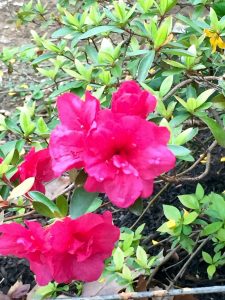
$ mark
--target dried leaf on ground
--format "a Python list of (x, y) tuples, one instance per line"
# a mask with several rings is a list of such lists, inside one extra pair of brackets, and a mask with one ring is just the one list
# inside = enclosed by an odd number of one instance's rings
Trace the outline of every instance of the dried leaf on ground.
[[(139, 292), (147, 291), (147, 282), (144, 276), (141, 275), (138, 280), (136, 288), (137, 289), (134, 291)], [(144, 297), (142, 300), (148, 300), (148, 297)]]
[(0, 291), (0, 300), (11, 300), (10, 297), (7, 297), (9, 296), (2, 294)]
[(30, 288), (30, 284), (24, 284), (20, 281), (17, 281), (9, 290), (7, 294), (7, 296), (11, 299), (20, 299), (25, 296), (26, 296)]
[(24, 195), (30, 190), (34, 183), (35, 179), (35, 177), (31, 177), (24, 180), (24, 181), (12, 190), (8, 199), (9, 200), (14, 200), (12, 199), (17, 198), (23, 195)]
[(46, 190), (46, 196), (50, 199), (54, 199), (56, 198), (63, 193), (66, 187), (70, 184), (70, 180), (69, 176), (62, 176), (50, 182), (45, 186)]
[(41, 288), (37, 285), (35, 285), (27, 295), (27, 300), (33, 300), (36, 292), (38, 288)]
[(123, 290), (123, 286), (119, 285), (115, 280), (110, 280), (109, 278), (105, 278), (100, 281), (96, 281), (88, 283), (85, 283), (83, 287), (83, 291), (81, 296), (83, 297), (100, 296), (104, 296), (118, 293), (122, 288)]

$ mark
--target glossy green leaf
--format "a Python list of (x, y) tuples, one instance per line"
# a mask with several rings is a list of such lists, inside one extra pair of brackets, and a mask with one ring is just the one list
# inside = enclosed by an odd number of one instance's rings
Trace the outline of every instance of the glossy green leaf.
[[(78, 37), (76, 39), (76, 43), (81, 40), (87, 39), (89, 38), (100, 34), (110, 32), (121, 33), (125, 32), (123, 30), (118, 28), (118, 27), (111, 25), (105, 25), (101, 26), (95, 27), (91, 29), (90, 29), (86, 32), (82, 34)], [(75, 42), (74, 43), (75, 45)]]
[(59, 209), (53, 201), (48, 198), (43, 194), (39, 192), (33, 191), (32, 191), (28, 193), (30, 197), (34, 200), (36, 206), (38, 205), (37, 202), (43, 204), (43, 205), (40, 205), (40, 206), (42, 210), (43, 206), (44, 204), (44, 206), (48, 207), (49, 210), (56, 216), (60, 216), (61, 214)]
[(163, 209), (165, 217), (169, 220), (173, 220), (178, 221), (181, 217), (180, 211), (174, 206), (167, 205), (163, 205)]
[(209, 128), (213, 135), (216, 140), (220, 146), (225, 147), (225, 132), (224, 128), (223, 128), (215, 121), (213, 119), (206, 116), (198, 116)]
[(199, 203), (197, 197), (193, 194), (189, 194), (187, 195), (182, 195), (178, 196), (179, 199), (182, 204), (186, 207), (192, 209), (199, 209)]
[(205, 262), (208, 262), (206, 263), (211, 264), (213, 262), (212, 258), (208, 253), (203, 251), (202, 254), (202, 256)]
[(56, 201), (56, 205), (60, 211), (60, 212), (62, 215), (63, 216), (67, 216), (69, 207), (68, 202), (68, 200), (64, 197), (66, 196), (61, 195), (57, 197)]
[(53, 218), (55, 217), (53, 212), (50, 210), (48, 206), (40, 202), (34, 201), (31, 203), (33, 204), (33, 208), (41, 215), (46, 217)]
[(137, 76), (137, 80), (141, 82), (145, 80), (147, 78), (149, 70), (150, 70), (155, 56), (155, 52), (153, 51), (149, 51), (149, 53), (144, 56), (140, 62), (139, 67), (138, 65)]
[(185, 215), (184, 218), (183, 224), (186, 225), (190, 224), (194, 222), (198, 216), (199, 215), (195, 212), (193, 212), (189, 213), (186, 217)]
[(119, 248), (116, 248), (113, 254), (113, 261), (115, 265), (116, 271), (120, 271), (123, 268), (124, 260), (125, 259), (123, 251), (118, 247)]
[(208, 235), (212, 234), (216, 232), (223, 226), (223, 222), (216, 222), (212, 223), (208, 225), (203, 228), (202, 235)]
[(131, 206), (129, 208), (130, 211), (134, 214), (138, 216), (140, 216), (143, 211), (143, 199), (140, 199), (139, 197), (139, 199), (135, 201), (135, 203)]
[(73, 219), (78, 218), (78, 217), (83, 215), (88, 212), (90, 208), (93, 204), (94, 202), (98, 201), (99, 204), (99, 199), (97, 198), (98, 194), (99, 193), (90, 193), (86, 191), (81, 187), (78, 187), (74, 192), (71, 199), (70, 206), (70, 214)]

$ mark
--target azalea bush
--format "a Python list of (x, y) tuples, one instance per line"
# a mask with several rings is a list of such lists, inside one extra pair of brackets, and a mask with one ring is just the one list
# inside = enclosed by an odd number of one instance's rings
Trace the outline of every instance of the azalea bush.
[[(217, 157), (225, 145), (225, 94), (224, 73), (225, 25), (223, 1), (190, 0), (185, 5), (176, 0), (101, 1), (58, 1), (53, 8), (41, 1), (27, 1), (16, 14), (16, 27), (29, 26), (33, 23), (41, 27), (38, 32), (31, 30), (31, 43), (22, 47), (4, 48), (0, 55), (4, 93), (20, 103), (9, 115), (0, 113), (0, 136), (3, 142), (0, 146), (0, 221), (0, 255), (11, 255), (27, 259), (39, 285), (53, 284), (52, 295), (58, 291), (55, 285), (95, 281), (100, 278), (115, 278), (122, 288), (133, 290), (140, 274), (150, 283), (155, 271), (162, 263), (164, 251), (152, 254), (142, 233), (144, 226), (139, 227), (145, 214), (154, 203), (161, 210), (162, 206), (156, 202), (169, 187), (189, 182), (197, 186), (195, 194), (180, 195), (176, 205), (167, 204), (165, 192), (163, 213), (167, 221), (159, 219), (160, 226), (158, 232), (169, 235), (172, 249), (184, 248), (190, 254), (198, 245), (199, 241), (214, 248), (216, 254), (202, 253), (204, 261), (209, 265), (207, 270), (210, 279), (224, 262), (224, 219), (220, 211), (224, 204), (224, 196), (218, 193), (206, 196), (203, 187), (196, 184), (208, 176), (215, 159), (224, 161), (224, 156)], [(120, 226), (117, 217), (118, 209), (125, 215), (131, 213), (137, 218), (129, 228)], [(15, 83), (8, 79), (24, 67), (33, 76), (31, 81), (21, 76)], [(187, 5), (191, 12), (190, 18), (185, 13)], [(161, 241), (152, 240), (153, 246), (157, 246)], [(180, 211), (181, 204), (186, 208)]]

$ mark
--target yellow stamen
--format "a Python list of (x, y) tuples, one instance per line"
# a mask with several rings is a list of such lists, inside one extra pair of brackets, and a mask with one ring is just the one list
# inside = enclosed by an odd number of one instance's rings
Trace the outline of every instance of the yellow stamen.
[(155, 240), (152, 240), (152, 244), (155, 245), (159, 244), (159, 242)]
[(167, 223), (167, 227), (170, 229), (172, 229), (176, 227), (176, 222), (173, 220), (169, 220)]
[(184, 217), (186, 217), (190, 214), (189, 213), (187, 210), (183, 209), (184, 211)]

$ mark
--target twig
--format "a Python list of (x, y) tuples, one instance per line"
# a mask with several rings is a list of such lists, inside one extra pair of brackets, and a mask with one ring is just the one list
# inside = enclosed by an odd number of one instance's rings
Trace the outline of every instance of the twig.
[(147, 288), (150, 284), (152, 280), (162, 266), (163, 265), (173, 256), (180, 247), (179, 245), (176, 247), (166, 255), (159, 265), (157, 265), (155, 269), (153, 271), (148, 279), (146, 286), (147, 284)]
[(16, 215), (9, 217), (5, 218), (4, 221), (5, 222), (20, 218), (21, 218), (31, 215), (37, 211), (33, 210), (31, 211), (20, 215)]
[(122, 60), (122, 68), (123, 68), (125, 61), (128, 48), (132, 37), (131, 33), (128, 38), (124, 41), (125, 48)]
[[(188, 295), (206, 294), (217, 293), (225, 293), (225, 286), (214, 286), (210, 287), (206, 286), (208, 287), (194, 288), (190, 288), (174, 289), (169, 291), (165, 290), (150, 291), (142, 292), (138, 292), (124, 293), (116, 294), (105, 296), (83, 297), (64, 298), (62, 297), (59, 299), (64, 300), (124, 300), (135, 299), (139, 299), (147, 297), (162, 297), (167, 296)], [(47, 299), (50, 300), (54, 300), (56, 299), (50, 298)]]
[[(173, 176), (175, 177), (169, 176), (161, 176), (165, 181), (173, 183), (190, 182), (196, 182), (201, 180), (206, 176), (207, 176), (210, 170), (211, 160), (211, 153), (207, 153), (207, 157), (205, 171), (201, 174), (199, 176), (193, 177), (181, 177)], [(203, 159), (201, 156), (201, 160)]]
[(168, 187), (170, 184), (171, 183), (167, 183), (152, 199), (142, 213), (132, 226), (131, 225), (130, 229), (133, 229), (143, 217), (146, 212), (147, 212), (150, 207), (158, 198)]
[(213, 116), (219, 125), (223, 127), (223, 123), (219, 115), (215, 109), (211, 108), (209, 108), (209, 111)]
[(188, 79), (187, 79), (181, 82), (175, 86), (174, 87), (171, 91), (164, 96), (163, 100), (165, 100), (169, 98), (171, 96), (178, 90), (183, 87), (194, 81), (194, 79), (190, 78)]
[[(75, 186), (75, 184), (73, 183), (71, 184), (66, 188), (64, 190), (61, 194), (64, 194), (72, 190)], [(54, 199), (53, 199), (54, 201), (57, 197)]]
[(186, 269), (192, 260), (199, 252), (204, 246), (208, 241), (210, 237), (209, 237), (205, 239), (190, 256), (188, 260), (186, 262), (182, 267), (178, 273), (170, 284), (167, 290), (170, 290), (179, 278), (183, 276), (183, 275), (186, 270)]
[(210, 80), (211, 81), (217, 81), (222, 77), (212, 76), (205, 76), (201, 75), (203, 76), (190, 76), (193, 80), (197, 80), (206, 81)]
[(217, 81), (221, 78), (220, 77), (214, 76), (207, 76), (203, 77), (195, 76), (188, 76), (189, 78), (181, 82), (175, 86), (174, 87), (169, 93), (164, 96), (163, 100), (165, 100), (167, 99), (175, 93), (176, 91), (192, 82), (199, 80), (200, 81)]
[(203, 155), (190, 167), (186, 170), (176, 175), (178, 177), (183, 175), (189, 172), (195, 168), (207, 155), (207, 153), (211, 153), (212, 151), (217, 145), (218, 144), (217, 141), (214, 141), (209, 147)]

